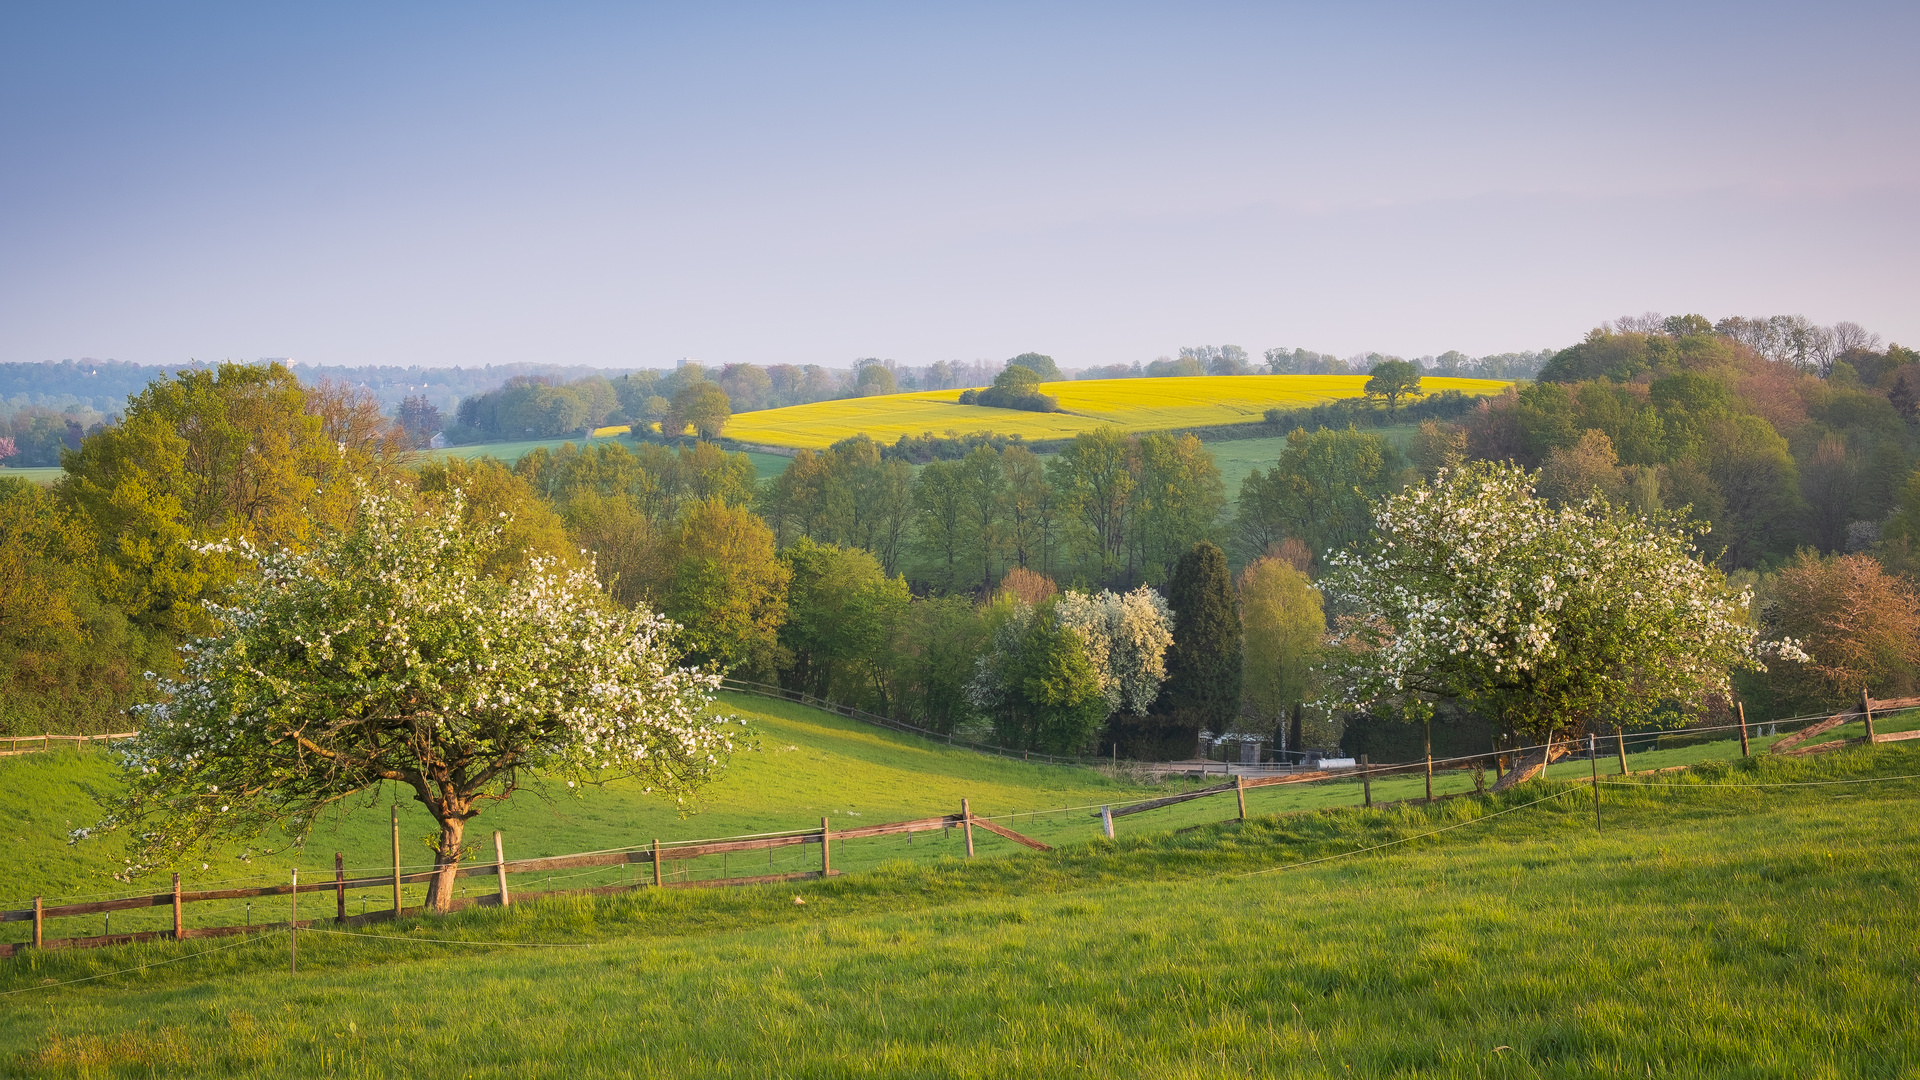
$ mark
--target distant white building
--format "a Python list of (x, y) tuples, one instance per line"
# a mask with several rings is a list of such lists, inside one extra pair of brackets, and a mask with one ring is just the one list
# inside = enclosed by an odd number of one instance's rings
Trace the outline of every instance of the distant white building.
[(681, 357), (676, 364), (676, 369), (683, 368), (690, 364), (704, 366), (704, 361), (696, 358), (686, 357)]

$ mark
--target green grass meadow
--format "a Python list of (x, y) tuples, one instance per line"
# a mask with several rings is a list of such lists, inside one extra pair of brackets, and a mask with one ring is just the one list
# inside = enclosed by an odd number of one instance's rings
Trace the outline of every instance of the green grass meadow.
[[(1057, 846), (1036, 854), (981, 832), (975, 861), (937, 832), (891, 846), (835, 845), (842, 878), (785, 885), (568, 897), (374, 925), (351, 937), (302, 932), (299, 974), (289, 974), (286, 934), (23, 955), (0, 967), (0, 1076), (1091, 1076), (1832, 1077), (1920, 1075), (1919, 746), (1903, 742), (1803, 758), (1738, 757), (1737, 741), (1650, 748), (1632, 755), (1635, 770), (1687, 757), (1690, 771), (1603, 779), (1599, 832), (1584, 759), (1503, 795), (1359, 809), (1353, 783), (1249, 792), (1250, 821), (1234, 823), (1231, 794), (1123, 818), (1113, 842), (1076, 805), (1163, 794), (1092, 772), (991, 759), (785, 704), (732, 697), (758, 740), (690, 818), (615, 789), (555, 807), (525, 799), (474, 822), (507, 830), (510, 857), (614, 846), (613, 839), (699, 836), (937, 814), (966, 794), (980, 813), (1054, 809), (1008, 822)], [(0, 760), (0, 810), (15, 831), (4, 893), (53, 888), (62, 850), (68, 883), (98, 889), (105, 848), (64, 848), (54, 818), (83, 806), (80, 784), (110, 784), (102, 754), (66, 752)], [(323, 847), (386, 856), (385, 804), (316, 837), (301, 865)], [(1423, 782), (1417, 777), (1375, 784), (1376, 801), (1413, 795)]]
[[(584, 439), (576, 435), (570, 437), (475, 444), (423, 452), (423, 456), (430, 458), (439, 457), (470, 459), (491, 456), (511, 466), (533, 449), (544, 448), (554, 451), (567, 444), (581, 445), (594, 440)], [(757, 477), (762, 480), (780, 475), (791, 459), (781, 455), (755, 451), (745, 453), (755, 467)], [(604, 441), (619, 436), (604, 436), (598, 441)]]

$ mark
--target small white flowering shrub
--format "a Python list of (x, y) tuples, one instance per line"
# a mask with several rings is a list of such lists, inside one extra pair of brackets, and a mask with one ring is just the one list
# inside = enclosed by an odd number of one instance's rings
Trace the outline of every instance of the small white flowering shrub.
[(1172, 613), (1165, 600), (1151, 588), (1145, 586), (1121, 595), (1108, 590), (1094, 595), (1067, 591), (1056, 600), (1055, 612), (1061, 623), (1080, 635), (1111, 713), (1128, 712), (1143, 715), (1156, 699), (1166, 675), (1165, 652), (1172, 643)]
[(710, 714), (718, 675), (679, 666), (672, 623), (643, 609), (624, 612), (608, 602), (589, 568), (568, 569), (537, 559), (510, 582), (483, 577), (479, 564), (500, 542), (501, 530), (463, 530), (459, 504), (419, 511), (410, 492), (363, 493), (353, 529), (303, 552), (251, 553), (258, 570), (218, 612), (221, 632), (192, 644), (162, 703), (145, 708), (139, 736), (121, 749), (130, 787), (111, 822), (138, 836), (136, 870), (180, 863), (216, 842), (255, 837), (277, 824), (299, 835), (325, 807), (387, 780), (406, 788), (442, 823), (434, 906), (445, 908), (464, 826), (487, 802), (508, 799), (535, 771), (576, 791), (584, 784), (629, 776), (670, 797), (684, 797), (713, 777), (732, 748), (729, 719)]

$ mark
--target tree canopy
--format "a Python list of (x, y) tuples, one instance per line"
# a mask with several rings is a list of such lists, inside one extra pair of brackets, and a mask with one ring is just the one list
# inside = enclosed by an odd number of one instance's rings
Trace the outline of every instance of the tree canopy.
[(1376, 511), (1374, 534), (1363, 551), (1334, 553), (1325, 590), (1350, 611), (1335, 634), (1334, 699), (1353, 708), (1394, 708), (1420, 715), (1444, 698), (1477, 706), (1517, 732), (1547, 740), (1587, 723), (1636, 724), (1665, 708), (1692, 713), (1728, 690), (1731, 669), (1763, 669), (1766, 653), (1805, 658), (1791, 642), (1764, 645), (1747, 623), (1751, 594), (1731, 589), (1720, 572), (1702, 562), (1692, 546), (1699, 528), (1673, 514), (1641, 516), (1619, 512), (1600, 497), (1557, 508), (1534, 496), (1530, 474), (1511, 464), (1472, 463), (1384, 499)]
[(1386, 401), (1390, 415), (1394, 412), (1401, 398), (1419, 395), (1421, 388), (1421, 373), (1413, 363), (1399, 359), (1388, 359), (1375, 364), (1371, 369), (1369, 378), (1362, 389), (1369, 398), (1380, 398)]
[(124, 750), (127, 789), (115, 821), (136, 836), (138, 869), (177, 863), (219, 841), (254, 839), (276, 824), (301, 835), (322, 810), (384, 781), (396, 782), (441, 823), (431, 907), (445, 911), (462, 851), (463, 827), (489, 802), (507, 799), (535, 772), (571, 787), (630, 777), (669, 797), (685, 797), (716, 774), (732, 747), (726, 721), (708, 712), (717, 677), (680, 666), (672, 623), (643, 609), (621, 611), (608, 604), (589, 570), (536, 559), (506, 582), (481, 571), (504, 531), (464, 525), (459, 495), (422, 509), (407, 491), (364, 494), (351, 528), (304, 551), (237, 549), (259, 572), (239, 581), (233, 603), (216, 608), (219, 629), (194, 645), (163, 703), (143, 708), (140, 734)]

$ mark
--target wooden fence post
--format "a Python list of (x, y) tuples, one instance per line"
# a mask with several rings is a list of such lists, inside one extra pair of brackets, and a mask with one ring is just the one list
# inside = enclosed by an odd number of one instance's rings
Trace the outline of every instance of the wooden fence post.
[(43, 947), (44, 933), (43, 898), (37, 895), (34, 899), (32, 937), (32, 944), (36, 949)]
[(1430, 804), (1433, 800), (1433, 765), (1431, 741), (1430, 719), (1424, 726), (1426, 730), (1425, 745), (1426, 802)]
[(402, 913), (402, 884), (399, 824), (397, 802), (391, 808), (393, 913), (397, 919)]
[(494, 845), (496, 849), (496, 858), (499, 905), (503, 908), (510, 906), (510, 898), (505, 867), (502, 833), (498, 830), (494, 830)]
[(1861, 709), (1863, 714), (1867, 743), (1872, 744), (1875, 740), (1871, 700), (1868, 696), (1867, 690), (1863, 688), (1861, 692)]
[(342, 853), (336, 852), (335, 863), (335, 875), (337, 910), (336, 920), (343, 920), (347, 917), (344, 866), (344, 858)]
[(1744, 702), (1735, 702), (1739, 725), (1741, 748), (1743, 758), (1749, 756), (1749, 747), (1748, 728), (1744, 712)]
[(1246, 806), (1244, 792), (1244, 777), (1240, 775), (1235, 775), (1235, 793), (1237, 798), (1239, 819), (1243, 823), (1246, 819)]
[(1600, 795), (1597, 777), (1597, 743), (1595, 734), (1589, 732), (1589, 747), (1590, 769), (1596, 819), (1596, 833), (1602, 832), (1601, 819)]
[(654, 838), (652, 846), (652, 858), (654, 886), (660, 888), (663, 884), (663, 879), (661, 861), (661, 846), (658, 838)]
[(830, 857), (830, 820), (824, 816), (821, 820), (822, 872), (822, 878), (829, 877), (831, 872)]
[(974, 841), (973, 839), (969, 799), (963, 797), (961, 815), (967, 855), (968, 858), (973, 858), (975, 854)]
[(296, 867), (292, 872), (292, 885), (290, 891), (290, 973), (297, 973), (297, 933), (298, 927), (297, 902), (298, 871)]
[(175, 872), (172, 876), (172, 902), (173, 924), (173, 937), (177, 942), (183, 938), (183, 911), (181, 895), (181, 881), (179, 872)]
[(1372, 806), (1371, 793), (1371, 777), (1368, 755), (1362, 754), (1359, 758), (1361, 776), (1363, 787), (1363, 806), (1368, 807)]
[(1103, 805), (1101, 809), (1101, 815), (1104, 834), (1110, 840), (1115, 838), (1114, 828), (1110, 805)]
[(1621, 726), (1616, 728), (1616, 736), (1618, 755), (1620, 767), (1620, 775), (1627, 775), (1629, 771), (1624, 743), (1624, 730)]

